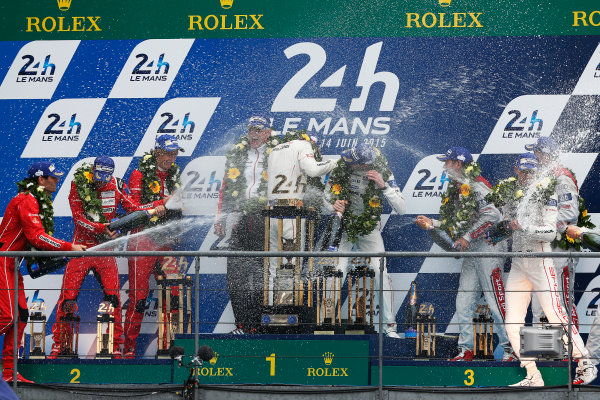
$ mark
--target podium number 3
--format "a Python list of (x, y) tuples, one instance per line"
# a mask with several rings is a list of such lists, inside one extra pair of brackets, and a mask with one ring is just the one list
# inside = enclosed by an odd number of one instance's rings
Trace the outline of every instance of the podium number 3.
[(468, 377), (464, 381), (465, 385), (470, 386), (474, 384), (474, 371), (470, 369), (467, 369), (464, 374)]
[(266, 361), (270, 362), (270, 376), (275, 376), (275, 353), (273, 353), (268, 357), (266, 357)]

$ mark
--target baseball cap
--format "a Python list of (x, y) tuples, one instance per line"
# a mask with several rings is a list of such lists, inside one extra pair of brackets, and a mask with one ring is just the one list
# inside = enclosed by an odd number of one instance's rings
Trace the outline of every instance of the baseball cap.
[(111, 179), (115, 168), (114, 161), (110, 157), (102, 156), (96, 158), (93, 165), (94, 173), (93, 179), (96, 181), (109, 182)]
[(517, 160), (516, 166), (519, 171), (532, 171), (534, 172), (538, 170), (539, 166), (539, 162), (537, 157), (532, 153), (524, 153), (520, 155)]
[(155, 149), (161, 149), (167, 151), (173, 151), (178, 150), (183, 152), (185, 150), (179, 146), (178, 142), (176, 137), (167, 134), (163, 134), (156, 139), (155, 145)]
[(54, 163), (47, 161), (38, 161), (31, 165), (28, 171), (28, 176), (31, 178), (35, 178), (41, 176), (50, 176), (58, 178), (62, 177), (65, 173), (61, 168), (56, 167)]
[(271, 127), (269, 119), (263, 116), (257, 116), (259, 115), (250, 117), (248, 124), (248, 128), (252, 127), (256, 127), (262, 129), (269, 128)]
[(452, 160), (458, 160), (463, 162), (467, 164), (472, 162), (473, 158), (470, 152), (466, 149), (462, 147), (451, 147), (445, 154), (437, 155), (437, 159), (441, 161)]
[(342, 151), (341, 156), (344, 162), (350, 165), (357, 164), (370, 164), (374, 161), (377, 156), (377, 151), (372, 146), (362, 143), (353, 148)]
[(549, 137), (539, 137), (536, 143), (529, 144), (525, 145), (525, 149), (529, 151), (537, 151), (548, 154), (554, 154), (558, 152), (558, 146), (557, 142), (553, 139)]

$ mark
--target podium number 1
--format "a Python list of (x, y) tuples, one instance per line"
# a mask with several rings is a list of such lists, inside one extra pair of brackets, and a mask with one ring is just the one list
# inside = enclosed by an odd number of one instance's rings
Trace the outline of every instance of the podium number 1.
[(266, 357), (266, 361), (270, 362), (270, 376), (275, 376), (275, 353), (273, 353), (268, 357)]

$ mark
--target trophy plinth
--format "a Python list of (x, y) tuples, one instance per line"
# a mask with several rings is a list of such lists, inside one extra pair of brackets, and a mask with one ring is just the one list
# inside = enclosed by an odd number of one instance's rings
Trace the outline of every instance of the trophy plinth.
[(436, 318), (434, 315), (434, 306), (430, 303), (422, 303), (419, 308), (419, 311), (416, 318), (416, 358), (427, 359), (431, 357), (435, 357), (436, 349)]
[[(346, 334), (371, 334), (375, 333), (373, 321), (374, 291), (374, 283), (375, 273), (370, 267), (370, 257), (355, 257), (349, 262), (354, 266), (348, 272), (347, 276), (348, 282), (348, 324), (345, 331)], [(369, 319), (367, 321), (367, 299), (370, 307)]]
[(60, 318), (61, 322), (66, 329), (61, 329), (60, 338), (60, 342), (63, 346), (58, 355), (59, 358), (78, 358), (78, 349), (79, 335), (80, 317), (73, 313), (69, 312)]
[(314, 334), (327, 335), (338, 334), (343, 333), (341, 319), (341, 281), (343, 274), (332, 265), (324, 265), (316, 274), (316, 279), (314, 284), (316, 301), (316, 325), (314, 328)]
[(115, 318), (113, 314), (114, 312), (114, 307), (109, 301), (105, 301), (99, 304), (97, 319), (97, 348), (96, 359), (109, 359), (113, 358), (114, 342), (114, 328)]
[(490, 360), (494, 358), (493, 331), (493, 319), (488, 305), (478, 305), (473, 321), (473, 331), (474, 343), (473, 352), (474, 358), (481, 359), (486, 359)]
[[(261, 321), (262, 330), (268, 333), (311, 333), (316, 319), (313, 304), (312, 274), (313, 268), (313, 260), (309, 257), (308, 262), (307, 296), (305, 302), (305, 285), (302, 273), (302, 259), (298, 257), (285, 257), (277, 256), (277, 268), (274, 276), (270, 275), (271, 257), (264, 257), (264, 277), (263, 310)], [(308, 233), (307, 242), (311, 252), (314, 233), (314, 221), (318, 215), (313, 209), (307, 210), (302, 208), (302, 201), (295, 199), (278, 199), (273, 207), (267, 206), (263, 213), (265, 220), (265, 251), (270, 251), (271, 222), (274, 218), (277, 222), (277, 251), (301, 251), (302, 235), (302, 219), (308, 219)], [(294, 219), (296, 224), (295, 234), (294, 238), (285, 238), (283, 226), (285, 220)], [(269, 284), (272, 279), (273, 289)]]
[(30, 311), (30, 348), (29, 359), (46, 359), (45, 348), (46, 317), (45, 313), (46, 307), (43, 299), (38, 299), (33, 302)]
[(171, 272), (157, 278), (158, 295), (158, 343), (157, 358), (170, 358), (170, 348), (174, 344), (175, 334), (192, 333), (191, 302), (191, 290), (193, 283), (190, 277), (185, 277), (180, 273)]

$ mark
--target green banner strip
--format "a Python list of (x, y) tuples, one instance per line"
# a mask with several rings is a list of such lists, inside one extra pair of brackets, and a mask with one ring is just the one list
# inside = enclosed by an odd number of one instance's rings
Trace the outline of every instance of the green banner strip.
[(600, 35), (600, 2), (593, 0), (556, 1), (552, 0), (515, 0), (497, 1), (475, 0), (418, 0), (414, 1), (330, 0), (311, 1), (267, 0), (175, 0), (166, 2), (161, 0), (22, 0), (18, 1), (3, 1), (0, 7), (0, 31), (2, 40), (193, 38), (316, 37), (486, 36), (579, 35)]

